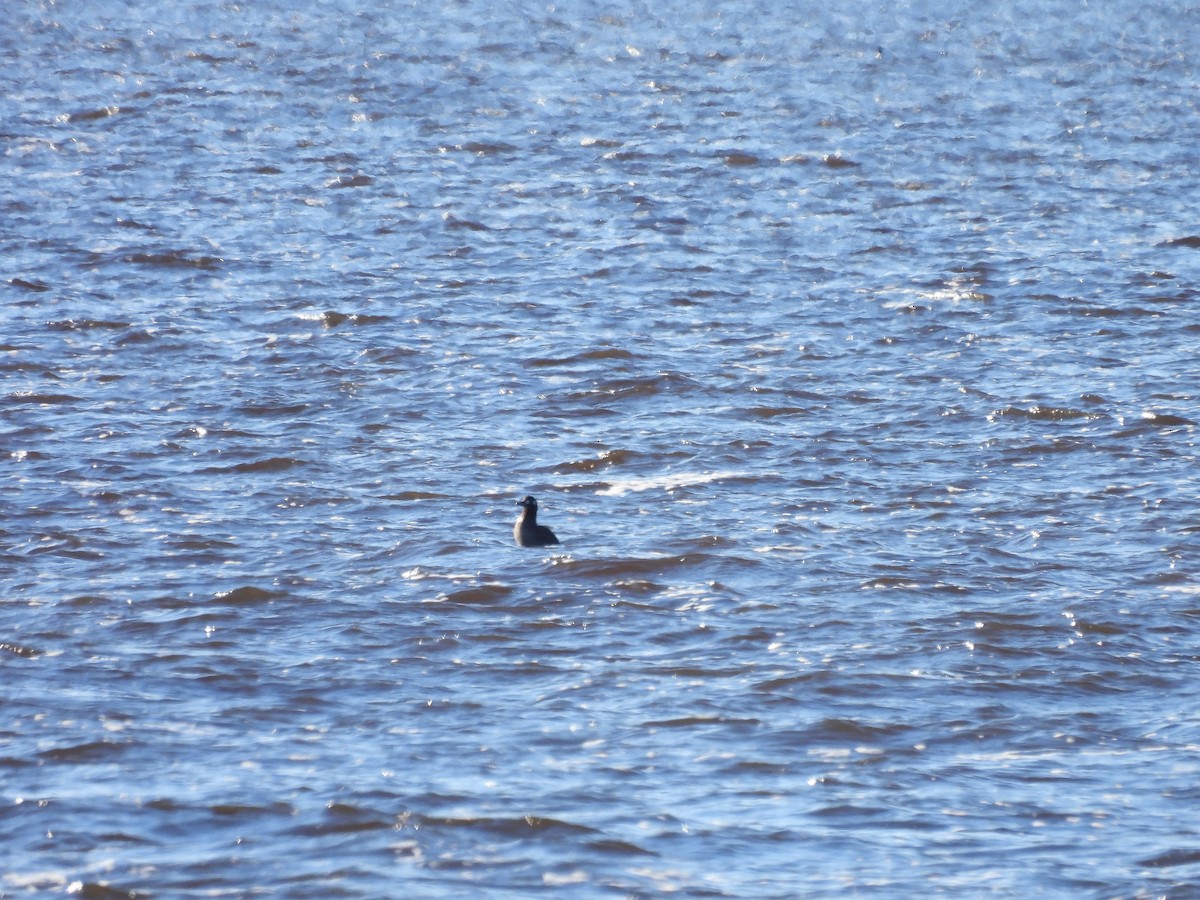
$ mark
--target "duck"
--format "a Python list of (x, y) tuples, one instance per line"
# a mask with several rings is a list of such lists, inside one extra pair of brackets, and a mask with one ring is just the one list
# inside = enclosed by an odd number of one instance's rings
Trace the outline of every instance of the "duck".
[(516, 504), (522, 507), (522, 511), (514, 526), (514, 537), (518, 546), (525, 547), (541, 547), (559, 544), (559, 540), (550, 528), (537, 523), (537, 515), (538, 505), (536, 499), (532, 496), (526, 496)]

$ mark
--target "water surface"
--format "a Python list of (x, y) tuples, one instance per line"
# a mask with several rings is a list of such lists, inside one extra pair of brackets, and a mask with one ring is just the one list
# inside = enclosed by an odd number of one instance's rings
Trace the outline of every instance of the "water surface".
[[(329, 3), (17, 4), (0, 39), (0, 457), (4, 514), (0, 519), (0, 895), (175, 896), (996, 896), (1189, 897), (1200, 884), (1198, 487), (1200, 225), (1195, 222), (1199, 16), (1194, 8), (1029, 0), (994, 11), (971, 4), (534, 3)], [(532, 492), (563, 545), (543, 552), (512, 546), (515, 501)]]

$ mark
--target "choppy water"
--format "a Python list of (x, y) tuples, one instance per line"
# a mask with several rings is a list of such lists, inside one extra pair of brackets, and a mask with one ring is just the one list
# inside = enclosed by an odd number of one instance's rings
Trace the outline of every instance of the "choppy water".
[[(714, 896), (1196, 896), (1200, 888), (1200, 516), (1196, 424), (1200, 419), (1198, 9), (1115, 2), (768, 4), (749, 3), (367, 4), (292, 2), (14, 4), (0, 38), (0, 487), (0, 896)], [(513, 547), (514, 500), (532, 492), (563, 543), (553, 552)]]

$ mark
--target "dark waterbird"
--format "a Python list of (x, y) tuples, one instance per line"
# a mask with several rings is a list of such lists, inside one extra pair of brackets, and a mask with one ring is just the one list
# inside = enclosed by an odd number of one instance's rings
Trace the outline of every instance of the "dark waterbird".
[(537, 523), (537, 515), (538, 505), (536, 499), (531, 496), (527, 496), (517, 503), (522, 507), (522, 511), (514, 526), (514, 537), (518, 545), (524, 547), (540, 547), (552, 545), (557, 545), (559, 541), (551, 529)]

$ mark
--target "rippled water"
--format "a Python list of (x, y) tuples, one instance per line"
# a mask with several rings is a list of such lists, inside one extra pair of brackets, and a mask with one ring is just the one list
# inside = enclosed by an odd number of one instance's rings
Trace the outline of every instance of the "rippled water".
[[(1200, 225), (1196, 221), (1200, 13), (1194, 8), (1040, 0), (1010, 4), (694, 4), (282, 3), (30, 3), (15, 4), (0, 40), (1, 447), (4, 515), (0, 520), (0, 896), (659, 896), (1195, 896), (1200, 887), (1200, 604), (1197, 448)], [(512, 546), (516, 499), (533, 492), (563, 545), (547, 552)]]

